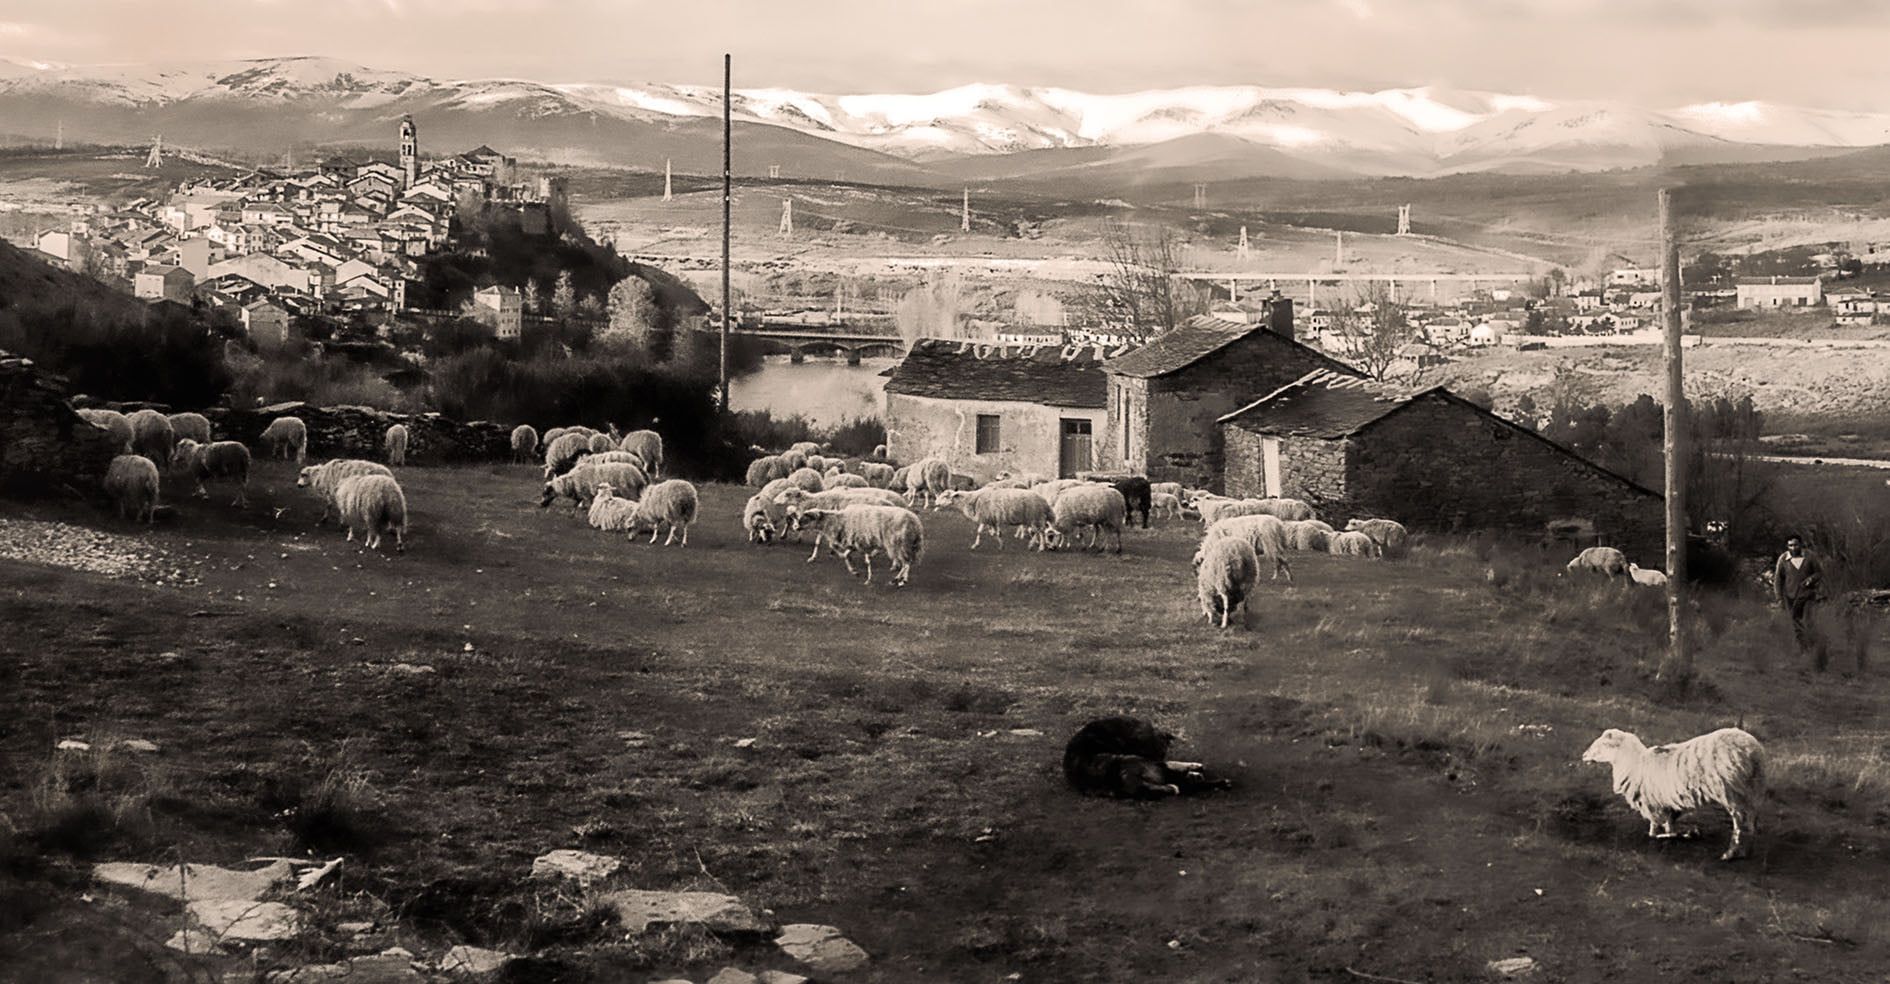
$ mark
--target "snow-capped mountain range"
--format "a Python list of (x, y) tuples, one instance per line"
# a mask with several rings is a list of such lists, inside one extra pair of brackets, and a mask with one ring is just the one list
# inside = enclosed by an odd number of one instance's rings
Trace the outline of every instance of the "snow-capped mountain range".
[[(1662, 163), (1800, 158), (1841, 149), (1890, 144), (1890, 115), (1739, 102), (1653, 109), (1612, 102), (1547, 100), (1531, 96), (1429, 87), (1360, 92), (1265, 86), (1204, 86), (1101, 95), (1054, 87), (968, 85), (924, 95), (820, 94), (783, 89), (737, 89), (734, 108), (744, 143), (808, 176), (1011, 176), (1139, 168), (1175, 178), (1374, 174), (1419, 176), (1475, 170), (1583, 170)], [(0, 138), (31, 138), (63, 122), (70, 139), (145, 139), (152, 131), (208, 147), (384, 142), (399, 114), (413, 112), (427, 133), (452, 141), (500, 145), (527, 156), (656, 167), (664, 157), (713, 158), (703, 140), (719, 137), (720, 89), (673, 84), (552, 84), (510, 79), (438, 80), (319, 57), (175, 65), (59, 66), (0, 59)]]

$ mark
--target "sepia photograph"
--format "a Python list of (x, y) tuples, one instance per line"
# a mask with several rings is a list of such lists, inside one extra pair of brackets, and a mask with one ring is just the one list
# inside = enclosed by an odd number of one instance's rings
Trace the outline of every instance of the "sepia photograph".
[(0, 984), (1506, 984), (1881, 984), (1890, 972), (1890, 11), (1890, 4), (1784, 0), (0, 0)]

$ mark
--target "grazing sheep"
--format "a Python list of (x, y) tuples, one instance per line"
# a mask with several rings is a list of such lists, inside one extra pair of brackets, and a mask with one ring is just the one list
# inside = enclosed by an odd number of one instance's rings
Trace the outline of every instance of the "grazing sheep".
[(1033, 485), (1030, 490), (1044, 499), (1049, 504), (1054, 507), (1058, 498), (1064, 492), (1077, 486), (1089, 484), (1081, 480), (1075, 479), (1058, 479)]
[(648, 475), (659, 478), (665, 470), (665, 453), (663, 440), (660, 434), (652, 430), (643, 429), (630, 432), (623, 437), (620, 447), (624, 450), (639, 454), (647, 464)]
[(617, 450), (596, 453), (588, 452), (579, 456), (575, 465), (593, 464), (591, 465), (618, 463), (633, 464), (647, 472), (646, 464), (640, 455), (633, 452)]
[(807, 492), (819, 492), (825, 490), (825, 479), (820, 473), (808, 468), (803, 467), (795, 470), (787, 476), (788, 481)]
[(1287, 549), (1287, 533), (1285, 523), (1270, 514), (1250, 514), (1230, 517), (1216, 522), (1205, 531), (1202, 542), (1204, 546), (1212, 540), (1223, 538), (1244, 539), (1254, 550), (1257, 557), (1269, 559), (1273, 564), (1270, 580), (1284, 579), (1291, 583), (1292, 575), (1285, 556)]
[(618, 442), (607, 434), (599, 433), (590, 436), (588, 442), (588, 449), (590, 453), (601, 453), (618, 449)]
[(259, 439), (272, 458), (293, 459), (299, 464), (305, 463), (307, 454), (308, 434), (306, 425), (299, 417), (283, 416), (274, 419), (259, 435)]
[(1330, 525), (1320, 520), (1303, 520), (1284, 523), (1287, 546), (1291, 549), (1304, 552), (1328, 552), (1330, 538), (1335, 531)]
[(555, 427), (545, 431), (540, 437), (539, 442), (539, 446), (544, 447), (548, 447), (560, 437), (567, 433), (571, 432), (574, 428), (566, 427)]
[(769, 515), (772, 503), (761, 494), (757, 493), (749, 498), (743, 506), (742, 525), (749, 542), (756, 544), (764, 544), (770, 542), (777, 533), (778, 528)]
[(822, 539), (843, 559), (849, 574), (855, 573), (851, 555), (857, 550), (865, 558), (865, 583), (871, 583), (873, 553), (885, 553), (892, 570), (892, 582), (895, 586), (908, 584), (912, 568), (922, 556), (924, 538), (922, 522), (913, 511), (903, 506), (855, 505), (840, 510), (808, 509), (795, 515), (796, 526), (815, 530), (817, 535), (814, 550), (807, 562), (817, 559)]
[(576, 466), (578, 457), (590, 452), (590, 436), (568, 430), (556, 438), (547, 442), (544, 447), (544, 478), (548, 481), (569, 471)]
[(1032, 544), (1040, 551), (1045, 548), (1049, 529), (1055, 520), (1053, 509), (1038, 495), (1026, 489), (989, 487), (968, 494), (951, 490), (940, 495), (940, 506), (955, 506), (978, 525), (971, 549), (977, 549), (987, 528), (994, 534), (999, 550), (1003, 548), (1004, 530), (1022, 528), (1029, 531)]
[(1199, 511), (1204, 527), (1209, 527), (1224, 519), (1254, 515), (1272, 515), (1271, 511), (1261, 504), (1259, 500), (1249, 499), (1236, 499), (1208, 494), (1197, 497), (1194, 504)]
[(758, 487), (763, 486), (774, 480), (786, 477), (790, 473), (780, 455), (767, 455), (751, 462), (746, 471), (745, 480), (748, 485)]
[(882, 443), (875, 446), (872, 452), (871, 457), (879, 461), (885, 461), (888, 456), (888, 446)]
[(1590, 571), (1604, 574), (1610, 578), (1630, 576), (1628, 562), (1624, 554), (1618, 549), (1611, 547), (1591, 547), (1585, 549), (1567, 564), (1563, 573), (1579, 571)]
[[(788, 538), (794, 534), (789, 525), (786, 507), (777, 501), (777, 496), (790, 489), (803, 496), (805, 492), (783, 478), (774, 480), (763, 486), (759, 492), (750, 500), (750, 505), (758, 506), (771, 534), (758, 542), (767, 542), (776, 536)], [(748, 507), (744, 506), (744, 526), (750, 528), (752, 537), (753, 525), (747, 519)]]
[(1151, 486), (1151, 493), (1165, 493), (1173, 496), (1179, 501), (1184, 501), (1184, 490), (1181, 484), (1177, 482), (1153, 482)]
[(124, 453), (129, 453), (132, 447), (133, 437), (132, 425), (127, 417), (118, 411), (101, 408), (88, 408), (77, 411), (80, 417), (92, 424), (108, 431), (114, 440), (116, 449)]
[(325, 508), (315, 524), (319, 526), (326, 521), (330, 512), (337, 508), (336, 491), (340, 483), (348, 478), (369, 474), (392, 476), (392, 471), (384, 464), (360, 459), (335, 459), (320, 465), (307, 466), (300, 470), (296, 487), (309, 488)]
[(1343, 531), (1330, 534), (1328, 541), (1328, 553), (1335, 556), (1359, 556), (1373, 558), (1381, 556), (1382, 549), (1377, 542), (1365, 533), (1357, 531)]
[(179, 441), (172, 460), (172, 468), (192, 478), (196, 485), (196, 494), (205, 498), (209, 497), (205, 482), (213, 480), (234, 482), (238, 493), (232, 504), (238, 507), (246, 507), (246, 488), (252, 463), (249, 449), (239, 441), (225, 441), (201, 444), (190, 437)]
[(821, 445), (817, 442), (809, 441), (794, 442), (789, 449), (790, 452), (798, 452), (804, 456), (820, 452)]
[(384, 448), (390, 465), (397, 467), (404, 466), (410, 438), (409, 429), (403, 424), (397, 423), (388, 427), (384, 436)]
[(404, 553), (404, 533), (406, 522), (406, 502), (403, 491), (395, 478), (389, 475), (367, 474), (346, 478), (336, 487), (335, 496), (341, 520), (348, 530), (347, 540), (352, 542), (357, 529), (362, 533), (364, 548), (371, 550), (379, 549), (384, 532), (391, 532), (396, 540), (396, 551)]
[(949, 490), (965, 492), (975, 491), (979, 486), (978, 481), (970, 475), (953, 472), (949, 475), (948, 486)]
[(122, 454), (114, 457), (109, 466), (103, 482), (103, 488), (113, 501), (121, 518), (142, 522), (149, 526), (153, 521), (158, 501), (160, 478), (156, 465), (142, 455)]
[(133, 434), (132, 451), (149, 459), (155, 466), (162, 467), (167, 466), (173, 456), (176, 438), (168, 418), (164, 415), (153, 410), (145, 409), (127, 415)]
[(1121, 492), (1109, 485), (1084, 482), (1068, 489), (1058, 496), (1053, 507), (1053, 527), (1057, 540), (1074, 539), (1076, 532), (1087, 526), (1092, 532), (1087, 547), (1100, 549), (1103, 533), (1113, 534), (1114, 553), (1122, 553), (1122, 530), (1126, 522), (1127, 505)]
[(1648, 748), (1634, 734), (1608, 728), (1583, 754), (1582, 761), (1610, 764), (1613, 790), (1649, 822), (1648, 837), (1674, 838), (1673, 821), (1680, 812), (1715, 804), (1727, 810), (1732, 822), (1731, 841), (1721, 861), (1744, 857), (1750, 852), (1746, 837), (1757, 833), (1756, 809), (1764, 791), (1764, 755), (1760, 741), (1739, 728), (1724, 728), (1683, 742)]
[(946, 462), (937, 458), (928, 458), (914, 465), (908, 475), (907, 499), (914, 505), (925, 502), (932, 508), (937, 508), (937, 495), (952, 488), (952, 474)]
[(780, 454), (780, 458), (784, 466), (788, 468), (790, 473), (807, 467), (808, 454), (802, 451), (791, 449)]
[(1085, 724), (1067, 743), (1062, 762), (1065, 778), (1078, 792), (1141, 799), (1161, 798), (1205, 790), (1230, 788), (1230, 781), (1208, 777), (1202, 764), (1166, 760), (1176, 736), (1159, 730), (1147, 722), (1126, 715), (1096, 719)]
[(844, 472), (834, 472), (826, 477), (824, 481), (824, 488), (828, 490), (839, 488), (866, 488), (871, 486), (863, 476)]
[(891, 465), (880, 462), (862, 462), (859, 473), (866, 481), (868, 485), (878, 488), (889, 488), (895, 470)]
[[(1203, 542), (1194, 559), (1197, 570), (1197, 594), (1204, 613), (1212, 625), (1217, 621), (1220, 628), (1228, 628), (1233, 610), (1241, 606), (1252, 594), (1257, 578), (1259, 559), (1251, 544), (1242, 537), (1223, 537)], [(1244, 612), (1243, 623), (1252, 616), (1250, 607)]]
[(1631, 562), (1628, 566), (1628, 572), (1633, 582), (1640, 585), (1662, 587), (1666, 586), (1669, 578), (1665, 572), (1655, 569), (1645, 569)]
[(811, 492), (795, 486), (790, 486), (776, 493), (774, 501), (790, 514), (795, 510), (812, 509), (836, 510), (855, 504), (890, 505), (905, 506), (905, 500), (897, 492), (868, 488), (853, 488)]
[(1310, 505), (1298, 499), (1277, 497), (1250, 500), (1260, 505), (1262, 511), (1288, 522), (1304, 521), (1317, 519), (1316, 513)]
[(909, 492), (911, 465), (896, 468), (886, 486), (890, 490), (903, 493)]
[(635, 465), (624, 463), (611, 463), (598, 465), (582, 465), (545, 483), (541, 495), (540, 508), (548, 507), (561, 496), (571, 498), (579, 509), (587, 509), (598, 485), (607, 484), (627, 498), (637, 498), (649, 483), (645, 473)]
[(680, 533), (680, 546), (687, 546), (688, 528), (697, 515), (699, 502), (697, 490), (691, 483), (678, 479), (670, 479), (649, 487), (637, 501), (637, 508), (627, 532), (632, 540), (646, 527), (651, 531), (649, 543), (654, 545), (657, 534), (667, 527), (664, 545), (671, 545)]
[(810, 453), (804, 456), (804, 467), (820, 472), (824, 475), (828, 474), (830, 468), (836, 471), (845, 472), (844, 468), (837, 463), (831, 461), (823, 455)]
[(1157, 492), (1151, 491), (1151, 514), (1160, 518), (1172, 518), (1179, 519), (1182, 514), (1182, 506), (1179, 498), (1176, 494), (1168, 492)]
[(997, 481), (990, 484), (1005, 487), (1011, 487), (1029, 489), (1049, 481), (1048, 477), (1033, 473), (1012, 473), (1008, 471), (999, 472)]
[(209, 421), (204, 415), (193, 412), (182, 412), (169, 415), (168, 420), (171, 425), (174, 436), (177, 440), (190, 439), (201, 445), (211, 444), (211, 426)]
[(539, 443), (539, 435), (533, 427), (527, 424), (521, 424), (513, 429), (510, 440), (513, 463), (524, 463), (534, 460)]
[(1035, 484), (1040, 484), (1032, 481), (1025, 477), (1010, 477), (1000, 476), (983, 487), (992, 488), (1029, 489)]
[(1140, 513), (1142, 529), (1148, 528), (1152, 504), (1152, 488), (1146, 477), (1131, 475), (1109, 477), (1091, 476), (1088, 481), (1108, 484), (1115, 488), (1123, 495), (1130, 519)]
[(1355, 519), (1348, 520), (1346, 532), (1361, 532), (1370, 537), (1380, 548), (1383, 555), (1389, 557), (1401, 557), (1407, 553), (1409, 537), (1407, 529), (1399, 522), (1387, 519)]
[(587, 514), (587, 522), (590, 527), (607, 532), (616, 532), (630, 529), (637, 510), (637, 501), (615, 496), (613, 488), (607, 483), (601, 483), (594, 488), (594, 496)]

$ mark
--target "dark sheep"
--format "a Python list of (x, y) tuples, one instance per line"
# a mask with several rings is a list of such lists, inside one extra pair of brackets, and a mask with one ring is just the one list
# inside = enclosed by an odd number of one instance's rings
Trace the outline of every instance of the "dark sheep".
[(1132, 521), (1139, 512), (1141, 528), (1149, 529), (1152, 504), (1152, 491), (1151, 484), (1146, 477), (1134, 475), (1122, 475), (1108, 476), (1092, 475), (1090, 480), (1111, 485), (1121, 493), (1127, 506), (1127, 515)]
[(1062, 770), (1070, 784), (1080, 792), (1129, 798), (1158, 798), (1232, 786), (1227, 780), (1210, 778), (1198, 763), (1168, 762), (1167, 755), (1176, 736), (1159, 730), (1147, 722), (1126, 715), (1096, 719), (1083, 726), (1066, 745)]

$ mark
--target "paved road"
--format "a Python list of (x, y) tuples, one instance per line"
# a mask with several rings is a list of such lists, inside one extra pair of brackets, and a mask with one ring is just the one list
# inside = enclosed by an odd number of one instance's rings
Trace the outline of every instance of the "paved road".
[(1761, 454), (1750, 456), (1755, 460), (1773, 463), (1804, 465), (1832, 465), (1837, 466), (1871, 468), (1890, 470), (1890, 460), (1878, 459), (1796, 455), (1768, 455)]

